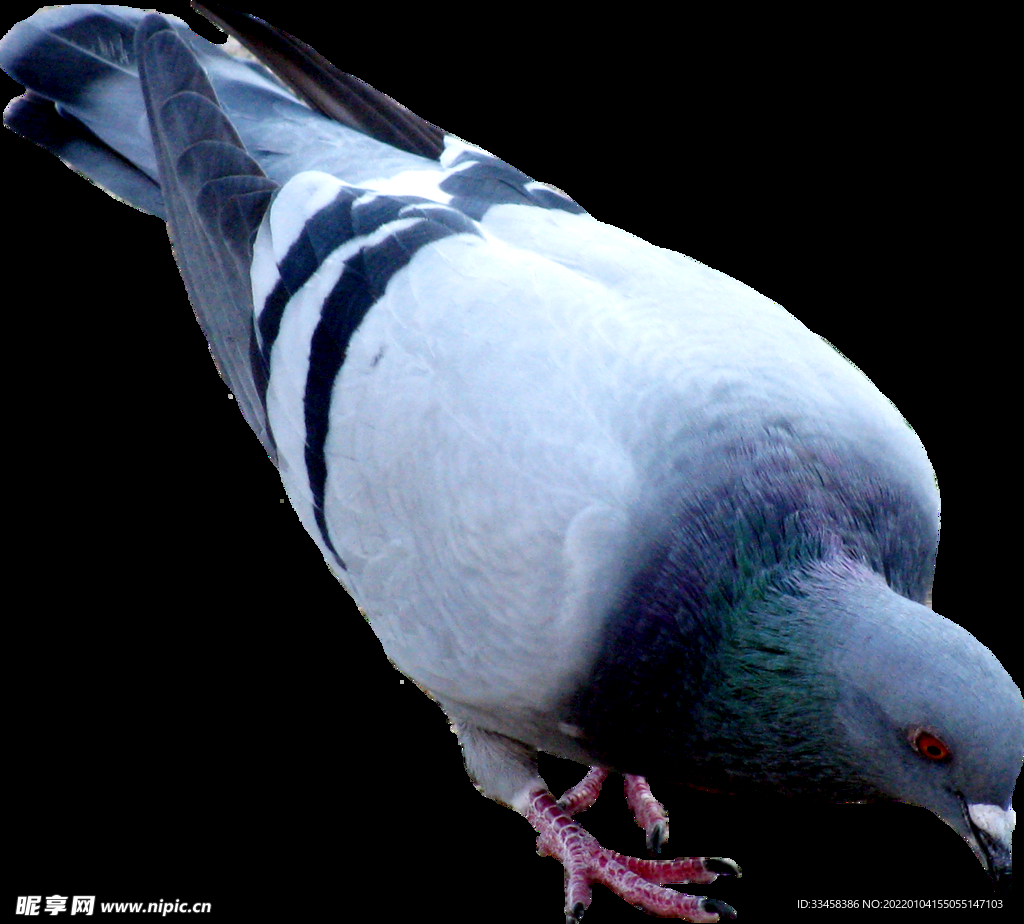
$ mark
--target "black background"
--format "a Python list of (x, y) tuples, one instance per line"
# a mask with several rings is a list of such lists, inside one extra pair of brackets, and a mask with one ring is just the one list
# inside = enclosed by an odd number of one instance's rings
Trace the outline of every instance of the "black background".
[[(211, 900), (215, 919), (246, 920), (259, 913), (327, 919), (352, 912), (392, 921), (438, 913), (453, 922), (506, 918), (561, 922), (561, 873), (554, 860), (537, 858), (526, 822), (474, 792), (441, 711), (392, 667), (285, 502), (279, 480), (218, 378), (175, 269), (163, 225), (112, 200), (38, 150), (4, 133), (7, 388), (10, 670), (7, 841), (17, 857), (7, 884), (13, 895), (94, 894), (101, 900)], [(998, 206), (1000, 138), (962, 88), (960, 65), (881, 37), (836, 48), (833, 30), (819, 23), (822, 51), (775, 42), (786, 22), (666, 26), (636, 12), (629, 23), (552, 21), (528, 11), (434, 11), (432, 20), (365, 9), (331, 19), (265, 4), (257, 11), (425, 117), (567, 191), (596, 217), (724, 271), (778, 301), (862, 367), (919, 432), (938, 474), (944, 505), (935, 608), (973, 631), (1020, 678), (1008, 632), (1017, 613), (1016, 574), (1017, 453), (1009, 424), (1011, 355)], [(796, 910), (799, 899), (990, 898), (988, 880), (961, 838), (928, 813), (908, 806), (806, 806), (756, 803), (660, 785), (651, 783), (672, 814), (672, 853), (732, 856), (746, 875), (709, 887), (751, 922), (782, 914), (798, 922), (868, 917), (862, 912)], [(627, 853), (643, 847), (615, 783), (582, 821), (608, 845)], [(588, 919), (595, 924), (648, 920), (599, 886)], [(577, 780), (583, 769), (552, 759), (542, 769), (556, 791)]]

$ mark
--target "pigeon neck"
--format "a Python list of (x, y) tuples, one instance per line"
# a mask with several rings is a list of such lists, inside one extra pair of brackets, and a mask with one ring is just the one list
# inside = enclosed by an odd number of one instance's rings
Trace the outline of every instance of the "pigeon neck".
[[(637, 554), (643, 562), (619, 603), (603, 622), (595, 661), (587, 677), (572, 690), (559, 717), (592, 761), (620, 771), (693, 780), (708, 788), (727, 788), (773, 776), (777, 767), (794, 759), (782, 744), (815, 732), (795, 760), (810, 767), (818, 750), (828, 744), (817, 728), (829, 722), (835, 707), (834, 672), (821, 658), (832, 644), (830, 613), (819, 611), (803, 583), (820, 569), (838, 583), (852, 579), (854, 597), (872, 597), (882, 590), (894, 598), (925, 599), (933, 572), (935, 542), (919, 523), (926, 513), (913, 493), (890, 486), (877, 461), (830, 465), (824, 451), (806, 458), (781, 446), (755, 446), (699, 460), (705, 476), (699, 493), (688, 489), (694, 472), (682, 471), (675, 492), (666, 486), (656, 519), (670, 525)], [(886, 531), (869, 528), (880, 510), (891, 511)], [(782, 701), (791, 703), (792, 713), (778, 716)]]
[[(700, 710), (695, 745), (706, 753), (703, 770), (716, 788), (731, 791), (768, 788), (783, 795), (812, 795), (840, 801), (864, 799), (884, 794), (871, 783), (850, 771), (856, 763), (837, 729), (837, 710), (841, 709), (840, 679), (856, 669), (852, 646), (842, 644), (841, 639), (870, 634), (869, 625), (881, 626), (896, 605), (918, 606), (893, 592), (881, 577), (850, 558), (838, 557), (817, 562), (783, 582), (783, 587), (730, 614), (716, 658), (713, 684)], [(888, 626), (885, 633), (891, 642), (896, 634)]]

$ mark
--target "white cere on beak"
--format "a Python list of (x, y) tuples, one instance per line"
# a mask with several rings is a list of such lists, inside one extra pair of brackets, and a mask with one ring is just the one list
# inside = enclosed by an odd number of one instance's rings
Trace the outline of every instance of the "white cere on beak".
[(1005, 810), (995, 805), (989, 804), (973, 804), (968, 806), (968, 812), (973, 823), (980, 829), (985, 831), (1000, 842), (1008, 843), (1015, 825), (1015, 813), (1011, 806)]

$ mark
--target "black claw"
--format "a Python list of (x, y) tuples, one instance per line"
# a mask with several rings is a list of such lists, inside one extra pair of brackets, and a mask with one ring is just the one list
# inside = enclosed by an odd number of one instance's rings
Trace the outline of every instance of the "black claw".
[(658, 823), (653, 827), (648, 836), (647, 841), (647, 848), (650, 854), (654, 856), (660, 855), (664, 846), (668, 839), (664, 824)]
[(715, 857), (704, 858), (704, 865), (707, 870), (722, 875), (731, 875), (738, 878), (742, 876), (742, 872), (737, 864), (729, 858)]
[(585, 911), (585, 908), (582, 902), (577, 902), (571, 910), (567, 910), (566, 915), (566, 924), (579, 924)]
[(737, 915), (736, 911), (728, 904), (718, 899), (710, 898), (704, 898), (701, 904), (701, 910), (707, 913), (716, 913), (722, 918), (732, 920), (736, 919)]

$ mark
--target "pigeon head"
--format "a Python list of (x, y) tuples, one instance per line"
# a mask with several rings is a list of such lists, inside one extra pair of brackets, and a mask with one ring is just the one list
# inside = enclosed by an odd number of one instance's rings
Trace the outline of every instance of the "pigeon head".
[(712, 696), (709, 716), (729, 730), (743, 724), (756, 732), (757, 756), (741, 751), (725, 769), (736, 777), (799, 795), (829, 795), (839, 801), (889, 799), (917, 805), (930, 810), (965, 838), (1000, 890), (1009, 887), (1011, 872), (1012, 794), (1024, 755), (1024, 703), (1020, 691), (992, 653), (967, 631), (922, 605), (895, 593), (877, 573), (846, 558), (815, 564), (785, 589), (752, 607), (723, 651), (725, 671), (735, 679)]
[(822, 673), (834, 681), (837, 693), (833, 726), (839, 747), (861, 777), (884, 796), (928, 808), (965, 838), (999, 887), (1009, 885), (1011, 865), (1010, 838), (1014, 821), (1011, 798), (1024, 753), (1024, 701), (1019, 690), (993, 654), (967, 631), (929, 609), (893, 593), (878, 576), (842, 577), (845, 586), (860, 585), (860, 606), (855, 613), (827, 592), (838, 578), (823, 572), (811, 580), (821, 589), (810, 598), (831, 600), (831, 619), (823, 621), (833, 638)]

